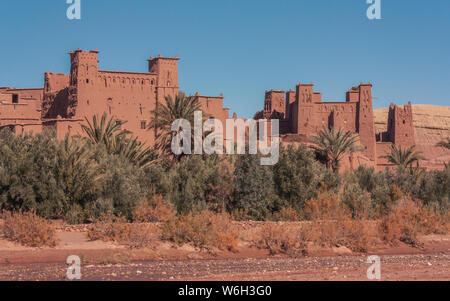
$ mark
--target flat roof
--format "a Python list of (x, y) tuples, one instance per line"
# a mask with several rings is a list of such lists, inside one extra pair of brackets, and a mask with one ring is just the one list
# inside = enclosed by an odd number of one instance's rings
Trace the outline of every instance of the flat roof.
[(119, 71), (110, 71), (104, 70), (100, 70), (97, 72), (110, 73), (126, 74), (130, 74), (145, 75), (157, 75), (157, 73), (140, 72), (135, 72)]

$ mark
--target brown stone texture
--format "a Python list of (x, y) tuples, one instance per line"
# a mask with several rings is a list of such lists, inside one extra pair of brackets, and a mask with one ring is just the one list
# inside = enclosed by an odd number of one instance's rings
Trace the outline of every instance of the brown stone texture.
[[(428, 160), (421, 163), (421, 165), (431, 168), (441, 168), (445, 162), (450, 162), (450, 151), (440, 147), (435, 146), (437, 143), (447, 137), (450, 137), (450, 107), (446, 106), (424, 105), (412, 105), (412, 119), (414, 127), (414, 131), (415, 143), (418, 148)], [(375, 124), (377, 133), (382, 133), (387, 131), (388, 123), (388, 118), (389, 108), (383, 108), (374, 110)]]

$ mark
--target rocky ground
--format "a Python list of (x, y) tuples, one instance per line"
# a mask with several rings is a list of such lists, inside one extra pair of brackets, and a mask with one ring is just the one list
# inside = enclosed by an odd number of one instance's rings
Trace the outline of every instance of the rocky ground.
[[(77, 254), (81, 261), (82, 280), (148, 280), (152, 281), (217, 280), (259, 280), (264, 281), (277, 280), (368, 280), (366, 274), (368, 267), (367, 258), (370, 253), (381, 257), (381, 280), (431, 280), (450, 281), (450, 235), (429, 235), (420, 238), (424, 243), (423, 248), (414, 248), (407, 245), (385, 246), (370, 250), (369, 254), (356, 254), (343, 247), (319, 251), (306, 257), (292, 258), (285, 256), (269, 256), (268, 251), (259, 249), (243, 244), (239, 253), (223, 252), (213, 253), (188, 246), (178, 247), (162, 242), (150, 249), (133, 249), (106, 242), (88, 240), (83, 228), (78, 229), (61, 229), (58, 233), (59, 243), (56, 248), (27, 248), (0, 238), (0, 280), (31, 280), (35, 281), (54, 280), (66, 280), (66, 272), (69, 266), (65, 263), (68, 256)], [(256, 226), (248, 224), (248, 232)]]
[[(233, 281), (273, 281), (285, 280), (292, 281), (309, 281), (313, 280), (348, 281), (352, 280), (361, 281), (369, 280), (366, 275), (368, 267), (367, 256), (335, 256), (333, 257), (310, 257), (294, 259), (290, 258), (244, 259), (212, 260), (186, 260), (164, 261), (138, 261), (130, 263), (102, 264), (93, 264), (82, 266), (82, 280), (106, 280), (171, 281), (192, 281), (207, 280), (220, 281), (224, 280)], [(403, 255), (381, 255), (381, 280), (405, 280), (414, 281), (419, 280), (450, 281), (450, 252), (433, 254)], [(0, 265), (0, 280), (65, 280), (67, 267), (64, 263), (37, 263), (35, 264), (6, 264)]]

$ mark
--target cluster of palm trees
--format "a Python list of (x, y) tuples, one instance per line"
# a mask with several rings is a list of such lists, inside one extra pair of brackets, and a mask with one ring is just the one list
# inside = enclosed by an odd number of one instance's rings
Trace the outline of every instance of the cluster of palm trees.
[[(343, 156), (347, 153), (352, 153), (361, 149), (358, 145), (359, 140), (358, 137), (350, 132), (344, 132), (343, 128), (337, 131), (324, 127), (322, 131), (319, 132), (317, 136), (312, 136), (311, 141), (315, 144), (314, 148), (323, 156), (326, 158), (326, 163), (327, 167), (337, 171)], [(422, 154), (422, 152), (418, 151), (414, 145), (408, 148), (404, 148), (393, 144), (390, 149), (391, 150), (381, 157), (386, 159), (393, 165), (406, 169), (409, 168), (413, 174), (414, 173), (419, 170), (419, 162), (426, 159)], [(447, 138), (439, 142), (436, 146), (448, 149), (450, 149), (450, 138)]]
[[(333, 128), (329, 129), (325, 127), (315, 136), (313, 136), (309, 139), (315, 144), (313, 148), (326, 159), (326, 166), (336, 172), (339, 171), (340, 163), (345, 154), (353, 153), (364, 149), (359, 144), (359, 140), (358, 136), (349, 131), (347, 132), (342, 128), (337, 131)], [(421, 152), (417, 151), (415, 146), (404, 148), (393, 144), (389, 152), (381, 158), (386, 158), (390, 163), (396, 166), (404, 168), (409, 168), (413, 173), (413, 165), (417, 164), (416, 171), (419, 167), (419, 163), (421, 160), (425, 160)]]

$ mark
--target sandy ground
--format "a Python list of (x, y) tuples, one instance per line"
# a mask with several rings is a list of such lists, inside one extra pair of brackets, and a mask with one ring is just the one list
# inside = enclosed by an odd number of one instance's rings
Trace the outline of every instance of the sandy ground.
[[(192, 281), (209, 280), (259, 280), (264, 281), (277, 280), (331, 280), (367, 280), (366, 272), (370, 264), (366, 263), (368, 254), (354, 254), (337, 249), (319, 250), (310, 256), (298, 258), (289, 258), (285, 256), (270, 257), (266, 250), (261, 250), (242, 244), (240, 253), (222, 252), (213, 253), (196, 249), (192, 246), (176, 247), (170, 244), (159, 242), (154, 248), (133, 250), (115, 244), (98, 241), (89, 241), (85, 232), (62, 231), (58, 231), (59, 245), (54, 248), (28, 248), (0, 238), (0, 280), (65, 280), (67, 268), (66, 258), (71, 255), (78, 255), (82, 261), (82, 280), (140, 280), (165, 281), (188, 280)], [(450, 281), (450, 235), (428, 235), (420, 238), (424, 243), (424, 247), (420, 249), (404, 245), (380, 248), (370, 250), (370, 254), (380, 255), (382, 280), (431, 280)]]

